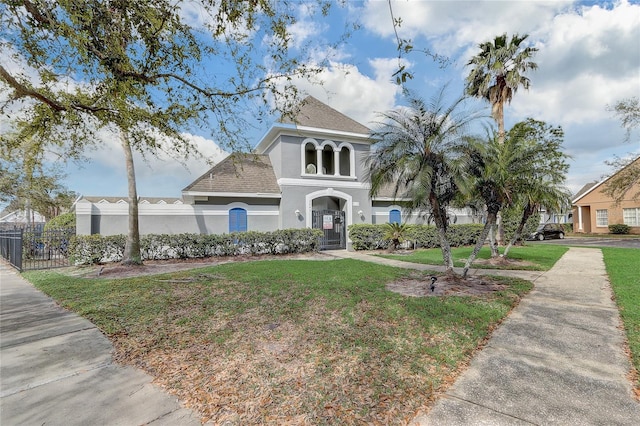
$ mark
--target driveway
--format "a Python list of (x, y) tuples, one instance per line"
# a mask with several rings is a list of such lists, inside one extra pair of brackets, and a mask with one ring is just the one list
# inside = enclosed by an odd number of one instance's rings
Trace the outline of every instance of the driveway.
[(555, 239), (540, 241), (527, 241), (527, 244), (550, 244), (585, 247), (606, 247), (629, 248), (633, 248), (640, 249), (640, 238), (621, 238), (599, 237), (568, 237), (564, 239)]

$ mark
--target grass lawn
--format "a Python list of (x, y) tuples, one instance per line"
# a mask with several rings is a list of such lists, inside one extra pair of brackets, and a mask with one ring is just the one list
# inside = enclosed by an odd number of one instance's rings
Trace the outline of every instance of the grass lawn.
[[(518, 262), (502, 264), (485, 264), (481, 261), (490, 259), (490, 249), (484, 246), (480, 251), (476, 261), (471, 265), (475, 268), (504, 269), (511, 269), (545, 271), (550, 269), (564, 253), (569, 249), (565, 246), (547, 245), (537, 245), (515, 246), (510, 249), (509, 255), (509, 259), (523, 262)], [(406, 255), (382, 254), (380, 256), (387, 258), (410, 262), (434, 265), (443, 265), (441, 248), (433, 248), (431, 249), (420, 249)], [(452, 249), (455, 267), (463, 267), (474, 247), (458, 247)], [(503, 252), (504, 248), (502, 246), (499, 251)]]
[(143, 368), (161, 384), (216, 424), (229, 420), (241, 424), (404, 424), (432, 400), (436, 389), (451, 382), (486, 337), (533, 285), (518, 279), (503, 279), (508, 289), (483, 297), (407, 297), (385, 290), (385, 284), (418, 273), (349, 259), (324, 261), (286, 259), (225, 264), (169, 274), (125, 279), (77, 278), (54, 271), (25, 272), (25, 277), (64, 306), (91, 320), (115, 342), (117, 360)]
[[(631, 353), (632, 361), (637, 371), (640, 372), (640, 257), (640, 251), (636, 249), (614, 248), (602, 248), (607, 271), (615, 296), (615, 300), (618, 306), (627, 336)], [(636, 389), (640, 390), (640, 374), (636, 379)]]

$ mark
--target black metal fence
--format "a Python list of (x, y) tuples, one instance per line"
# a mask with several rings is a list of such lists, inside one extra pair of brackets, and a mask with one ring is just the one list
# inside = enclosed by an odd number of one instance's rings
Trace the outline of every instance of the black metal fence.
[(42, 226), (26, 227), (0, 231), (0, 254), (13, 266), (20, 271), (52, 268), (69, 266), (68, 251), (70, 238), (75, 234), (75, 228), (65, 228), (44, 230)]

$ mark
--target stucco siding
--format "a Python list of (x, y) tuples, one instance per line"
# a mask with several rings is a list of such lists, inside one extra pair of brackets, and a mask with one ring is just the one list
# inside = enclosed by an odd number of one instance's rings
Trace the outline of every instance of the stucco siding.
[[(593, 187), (593, 189), (575, 201), (572, 209), (573, 217), (573, 227), (575, 232), (582, 233), (607, 234), (609, 231), (608, 225), (619, 224), (624, 224), (624, 209), (640, 208), (640, 198), (634, 200), (633, 196), (640, 192), (640, 183), (634, 184), (626, 194), (626, 198), (617, 204), (607, 195), (603, 192), (606, 187), (606, 181), (605, 181)], [(640, 234), (640, 226), (631, 226), (630, 231), (631, 234)], [(598, 223), (598, 215), (602, 216), (606, 215), (606, 222)], [(634, 167), (640, 167), (640, 159), (635, 161)]]
[[(279, 228), (279, 205), (250, 205), (239, 202), (234, 202), (226, 205), (139, 205), (139, 228), (141, 234), (171, 234), (188, 233), (221, 234), (229, 232), (229, 210), (233, 208), (244, 208), (247, 212), (247, 230), (262, 231), (273, 231)], [(109, 235), (126, 234), (128, 229), (128, 207), (126, 203), (106, 204), (79, 203), (76, 207), (76, 231), (78, 235), (87, 235), (94, 234)]]

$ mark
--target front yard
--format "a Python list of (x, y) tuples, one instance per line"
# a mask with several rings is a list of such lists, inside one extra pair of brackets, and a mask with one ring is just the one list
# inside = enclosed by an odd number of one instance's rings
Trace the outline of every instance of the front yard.
[(351, 260), (280, 260), (231, 263), (168, 274), (123, 279), (81, 278), (53, 271), (25, 273), (27, 278), (66, 307), (88, 318), (108, 335), (116, 347), (115, 359), (145, 369), (159, 383), (202, 414), (203, 419), (221, 423), (227, 419), (236, 424), (404, 424), (430, 403), (438, 391), (451, 382), (490, 333), (532, 286), (528, 282), (515, 279), (502, 280), (503, 290), (475, 297), (407, 297), (386, 290), (385, 284), (422, 277), (427, 283), (430, 275)]

